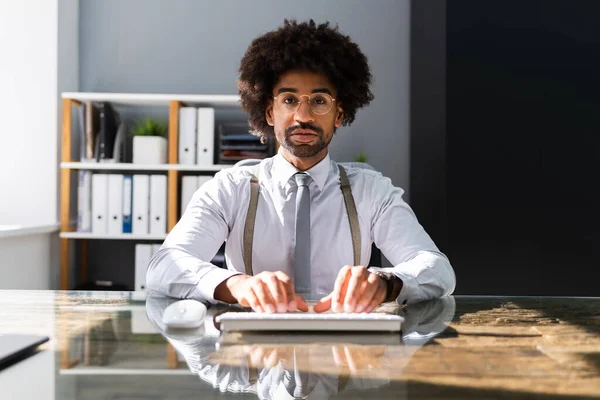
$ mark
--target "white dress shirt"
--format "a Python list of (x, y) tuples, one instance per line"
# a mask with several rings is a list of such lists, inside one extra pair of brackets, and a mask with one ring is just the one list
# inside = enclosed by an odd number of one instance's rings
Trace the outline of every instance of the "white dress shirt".
[[(146, 284), (149, 290), (177, 298), (189, 298), (216, 303), (213, 292), (219, 284), (233, 275), (245, 272), (243, 257), (243, 234), (250, 196), (250, 182), (253, 167), (238, 167), (223, 170), (197, 190), (180, 220), (169, 234), (159, 251), (153, 256), (148, 267)], [(393, 273), (403, 281), (403, 287), (397, 300), (401, 305), (452, 294), (455, 286), (455, 275), (449, 261), (438, 249), (419, 223), (408, 204), (402, 198), (404, 190), (393, 186), (390, 179), (373, 170), (351, 167), (346, 168), (358, 214), (361, 239), (361, 265), (368, 266), (373, 241), (393, 266), (382, 270)], [(340, 185), (338, 165), (327, 156), (306, 172), (313, 178), (310, 184), (311, 211), (311, 293), (326, 294), (331, 292), (339, 270), (345, 265), (353, 265), (353, 249), (349, 222)], [(255, 225), (252, 257), (254, 275), (264, 271), (282, 271), (293, 278), (295, 200), (297, 188), (293, 175), (299, 171), (281, 155), (277, 155), (260, 162), (260, 192)], [(209, 263), (225, 240), (226, 244), (225, 256), (228, 269), (223, 269)]]

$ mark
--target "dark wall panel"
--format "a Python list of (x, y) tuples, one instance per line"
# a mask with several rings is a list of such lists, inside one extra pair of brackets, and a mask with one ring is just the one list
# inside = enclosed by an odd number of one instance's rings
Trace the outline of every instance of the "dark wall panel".
[(457, 293), (481, 294), (558, 295), (600, 295), (600, 290), (592, 277), (600, 265), (597, 249), (600, 242), (599, 198), (596, 190), (600, 149), (600, 25), (596, 22), (600, 11), (600, 1), (499, 1), (453, 0), (446, 5), (446, 130), (441, 136), (445, 143), (445, 187), (437, 190), (445, 197), (446, 217), (440, 230), (447, 232), (446, 250), (457, 272)]

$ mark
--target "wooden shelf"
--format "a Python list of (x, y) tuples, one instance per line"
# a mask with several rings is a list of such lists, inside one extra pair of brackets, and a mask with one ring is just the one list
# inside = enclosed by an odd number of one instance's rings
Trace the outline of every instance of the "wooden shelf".
[(95, 239), (118, 240), (164, 240), (167, 236), (167, 234), (146, 234), (148, 235), (130, 234), (129, 233), (114, 235), (116, 234), (96, 234), (89, 232), (60, 232), (58, 237), (65, 239)]
[(160, 164), (150, 165), (127, 163), (106, 163), (84, 162), (60, 162), (60, 169), (93, 170), (98, 170), (109, 171), (113, 170), (128, 171), (196, 171), (200, 172), (204, 171), (215, 172), (232, 167), (232, 165), (192, 165), (170, 164)]
[(169, 94), (150, 94), (128, 93), (120, 93), (66, 92), (61, 94), (63, 99), (67, 99), (76, 100), (81, 102), (90, 101), (105, 101), (110, 102), (116, 105), (127, 106), (168, 106), (173, 101), (177, 101), (192, 106), (232, 107), (236, 108), (240, 107), (240, 97), (237, 95), (203, 95)]

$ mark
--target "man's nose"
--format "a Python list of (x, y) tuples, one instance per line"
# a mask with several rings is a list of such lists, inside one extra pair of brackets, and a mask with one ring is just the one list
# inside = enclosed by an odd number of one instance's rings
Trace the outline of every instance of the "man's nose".
[(294, 120), (297, 122), (313, 122), (315, 121), (315, 117), (313, 112), (312, 111), (309, 106), (308, 101), (301, 101), (299, 106), (294, 115)]

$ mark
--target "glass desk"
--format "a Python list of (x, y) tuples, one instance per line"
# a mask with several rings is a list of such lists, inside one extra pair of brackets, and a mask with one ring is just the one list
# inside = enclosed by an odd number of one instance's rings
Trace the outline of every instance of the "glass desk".
[(275, 399), (317, 399), (340, 398), (363, 399), (575, 399), (600, 398), (600, 298), (482, 297), (455, 296), (398, 308), (385, 304), (379, 311), (394, 312), (405, 317), (402, 334), (221, 334), (213, 319), (215, 314), (234, 307), (211, 307), (203, 327), (189, 331), (166, 330), (161, 320), (162, 312), (174, 299), (151, 297), (145, 302), (133, 301), (129, 292), (0, 291), (0, 333), (29, 333), (49, 336), (51, 340), (35, 354), (0, 371), (0, 399), (7, 399)]

